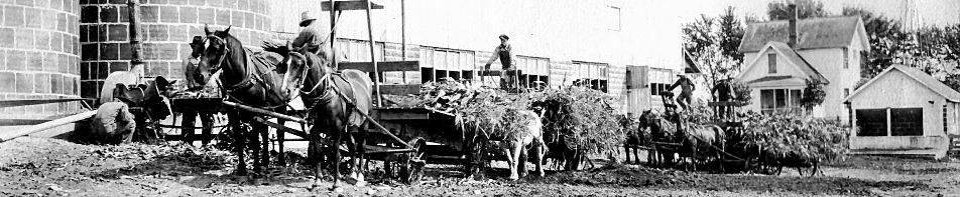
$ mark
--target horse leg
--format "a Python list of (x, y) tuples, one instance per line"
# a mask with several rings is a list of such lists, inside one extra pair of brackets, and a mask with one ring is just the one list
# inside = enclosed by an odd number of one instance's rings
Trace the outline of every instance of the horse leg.
[[(278, 129), (276, 129), (276, 133), (278, 142), (277, 143), (278, 161), (281, 166), (285, 166), (286, 164), (286, 159), (285, 155), (284, 150), (285, 132)], [(286, 120), (281, 119), (277, 119), (279, 125), (285, 125)]]
[(245, 132), (239, 120), (239, 112), (231, 112), (229, 116), (229, 121), (231, 126), (233, 139), (234, 139), (234, 147), (238, 158), (238, 162), (236, 172), (239, 175), (243, 176), (247, 173), (246, 169), (245, 154)]
[(639, 147), (634, 147), (633, 149), (634, 159), (635, 157), (634, 164), (638, 165), (640, 164), (639, 155)]
[(533, 147), (535, 155), (534, 155), (537, 174), (538, 176), (543, 177), (545, 174), (542, 166), (543, 164), (543, 158), (545, 153), (544, 142), (540, 142)]
[(268, 169), (270, 164), (270, 148), (269, 129), (266, 124), (259, 123), (255, 125), (259, 126), (258, 131), (260, 134), (260, 139), (261, 139), (260, 143), (261, 151), (260, 149), (261, 154), (260, 158), (261, 160), (261, 164), (263, 169)]
[(508, 159), (509, 167), (510, 174), (508, 178), (510, 180), (515, 180), (519, 179), (518, 171), (519, 161), (521, 153), (522, 145), (520, 142), (508, 142), (509, 144)]
[(625, 159), (624, 163), (630, 164), (630, 147), (629, 143), (624, 143), (624, 147)]
[(800, 176), (802, 177), (803, 175), (802, 169), (799, 165), (796, 167), (799, 175)]
[(334, 140), (331, 145), (333, 156), (331, 165), (332, 164), (334, 169), (333, 176), (334, 181), (332, 186), (332, 190), (338, 188), (340, 180), (340, 163), (341, 161), (340, 146), (342, 135), (346, 130), (346, 128), (341, 129), (341, 130), (333, 132)]
[(253, 171), (258, 177), (262, 171), (263, 163), (262, 165), (261, 149), (259, 141), (259, 136), (257, 135), (261, 132), (259, 124), (261, 124), (252, 121), (252, 128), (251, 132), (248, 132), (246, 136), (250, 142), (250, 147), (252, 148), (253, 166)]

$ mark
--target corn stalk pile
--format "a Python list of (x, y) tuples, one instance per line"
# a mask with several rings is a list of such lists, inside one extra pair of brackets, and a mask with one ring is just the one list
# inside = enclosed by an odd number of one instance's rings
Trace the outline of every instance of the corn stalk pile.
[(516, 114), (519, 110), (530, 110), (534, 106), (544, 107), (546, 111), (543, 119), (544, 127), (543, 131), (546, 143), (560, 143), (568, 150), (583, 151), (591, 153), (600, 153), (620, 147), (625, 137), (621, 118), (610, 105), (614, 99), (603, 92), (581, 87), (571, 87), (560, 90), (550, 89), (538, 92), (518, 93), (509, 93), (505, 91), (455, 82), (451, 80), (438, 83), (425, 83), (418, 95), (396, 96), (387, 97), (388, 103), (393, 103), (393, 107), (422, 107), (452, 114), (461, 128), (480, 132), (495, 140), (512, 137), (523, 132), (524, 125), (531, 121)]
[(754, 114), (749, 116), (745, 122), (747, 126), (741, 135), (742, 139), (740, 146), (753, 147), (761, 147), (765, 151), (778, 157), (785, 157), (789, 154), (795, 154), (803, 158), (816, 159), (822, 161), (828, 161), (841, 160), (848, 151), (847, 129), (838, 121), (805, 117), (794, 114), (784, 114), (764, 115)]
[(590, 153), (602, 153), (606, 151), (613, 150), (620, 146), (625, 138), (624, 130), (619, 116), (610, 105), (614, 100), (605, 93), (590, 89), (575, 86), (560, 90), (546, 90), (535, 99), (534, 105), (541, 106), (547, 110), (544, 119), (544, 136), (546, 143), (562, 143), (567, 149), (583, 151)]

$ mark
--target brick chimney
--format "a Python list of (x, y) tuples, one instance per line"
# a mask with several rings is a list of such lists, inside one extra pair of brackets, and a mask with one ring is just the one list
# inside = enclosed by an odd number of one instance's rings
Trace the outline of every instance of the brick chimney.
[(798, 19), (798, 12), (796, 4), (789, 4), (788, 6), (788, 10), (790, 10), (791, 17), (789, 20), (789, 26), (788, 28), (789, 38), (787, 45), (796, 50), (799, 40), (798, 39), (798, 29), (797, 25)]

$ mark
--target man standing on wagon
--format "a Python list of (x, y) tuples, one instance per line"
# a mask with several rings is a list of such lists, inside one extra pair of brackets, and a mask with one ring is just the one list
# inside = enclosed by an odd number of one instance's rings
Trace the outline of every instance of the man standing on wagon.
[(501, 81), (501, 88), (508, 91), (515, 91), (518, 86), (517, 72), (512, 60), (515, 60), (514, 55), (512, 52), (512, 46), (508, 42), (510, 38), (506, 35), (500, 35), (499, 38), (502, 43), (494, 49), (493, 54), (490, 58), (485, 65), (484, 69), (489, 70), (492, 63), (499, 58), (502, 66)]
[(677, 96), (676, 100), (679, 106), (685, 110), (689, 109), (690, 105), (692, 101), (692, 94), (695, 89), (695, 85), (685, 74), (681, 74), (677, 76), (681, 77), (672, 85), (667, 90), (672, 91), (679, 86), (681, 90), (680, 94)]

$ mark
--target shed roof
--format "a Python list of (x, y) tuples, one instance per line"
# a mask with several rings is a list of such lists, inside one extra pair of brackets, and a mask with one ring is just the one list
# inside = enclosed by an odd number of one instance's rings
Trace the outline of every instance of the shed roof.
[(918, 69), (902, 65), (895, 65), (891, 66), (863, 85), (844, 100), (848, 101), (873, 84), (877, 80), (888, 75), (893, 69), (901, 72), (919, 82), (931, 90), (953, 102), (960, 102), (960, 93), (929, 75)]
[[(798, 49), (827, 48), (837, 48), (849, 46), (853, 40), (854, 35), (864, 30), (861, 18), (854, 16), (849, 17), (841, 17), (811, 18), (798, 21), (798, 31), (799, 35)], [(765, 44), (769, 42), (774, 41), (786, 43), (789, 39), (788, 24), (787, 20), (765, 22), (748, 24), (743, 38), (738, 50), (741, 52), (755, 52), (760, 51)]]

